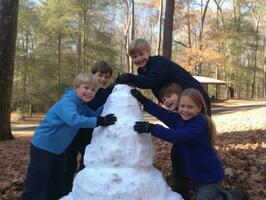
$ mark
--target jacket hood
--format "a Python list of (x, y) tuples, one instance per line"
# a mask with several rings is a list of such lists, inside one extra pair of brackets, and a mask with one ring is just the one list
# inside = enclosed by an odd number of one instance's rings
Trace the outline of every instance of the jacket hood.
[(78, 97), (76, 92), (75, 89), (71, 88), (67, 88), (69, 89), (66, 89), (64, 95), (63, 94), (62, 98), (69, 98), (73, 100), (74, 102), (79, 103), (83, 103), (83, 101)]

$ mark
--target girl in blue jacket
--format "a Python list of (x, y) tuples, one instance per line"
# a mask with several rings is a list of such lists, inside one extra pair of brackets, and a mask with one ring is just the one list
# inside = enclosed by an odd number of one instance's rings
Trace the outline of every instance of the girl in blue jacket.
[(232, 195), (228, 192), (220, 189), (220, 184), (224, 178), (224, 171), (217, 154), (213, 146), (216, 132), (215, 125), (212, 120), (208, 117), (206, 105), (204, 99), (199, 91), (190, 87), (189, 89), (184, 90), (179, 100), (178, 113), (172, 113), (162, 108), (145, 97), (137, 90), (132, 90), (131, 93), (135, 97), (144, 105), (144, 110), (156, 117), (167, 125), (170, 128), (167, 128), (158, 124), (152, 124), (148, 122), (136, 122), (134, 126), (134, 130), (139, 133), (150, 133), (154, 136), (172, 143), (177, 146), (180, 157), (179, 164), (185, 171), (188, 176), (196, 186), (196, 200), (233, 199)]
[(98, 126), (106, 126), (114, 124), (117, 118), (112, 114), (107, 115), (104, 117), (98, 116), (102, 113), (102, 108), (95, 111), (92, 110), (85, 104), (93, 99), (99, 87), (98, 82), (93, 78), (91, 74), (85, 73), (81, 73), (74, 78), (74, 89), (68, 90), (62, 98), (50, 108), (40, 126), (36, 129), (32, 139), (32, 142), (30, 152), (30, 161), (23, 191), (22, 200), (56, 200), (60, 198), (62, 194), (63, 178), (63, 154), (64, 152), (71, 142), (80, 128), (94, 128)]

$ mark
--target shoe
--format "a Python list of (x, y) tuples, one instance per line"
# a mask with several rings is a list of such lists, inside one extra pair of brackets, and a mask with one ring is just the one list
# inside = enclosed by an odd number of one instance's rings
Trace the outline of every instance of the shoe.
[(229, 192), (233, 198), (233, 200), (250, 200), (250, 196), (249, 193), (243, 190), (229, 190)]

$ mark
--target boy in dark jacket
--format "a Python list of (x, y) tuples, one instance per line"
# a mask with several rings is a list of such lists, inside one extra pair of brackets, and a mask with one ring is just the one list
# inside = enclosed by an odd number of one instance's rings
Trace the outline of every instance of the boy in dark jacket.
[[(71, 190), (75, 173), (80, 170), (84, 168), (83, 158), (85, 153), (86, 145), (90, 144), (92, 136), (93, 128), (84, 128), (80, 129), (72, 142), (65, 152), (64, 159), (65, 160), (64, 173), (65, 180), (64, 185), (64, 195), (68, 194)], [(109, 95), (111, 94), (113, 87), (108, 87), (110, 79), (112, 75), (112, 69), (107, 62), (103, 61), (99, 61), (94, 63), (91, 68), (91, 72), (94, 78), (98, 81), (99, 85), (99, 89), (96, 94), (94, 98), (89, 102), (87, 104), (88, 107), (93, 110), (97, 110), (99, 108), (104, 105)], [(81, 155), (79, 164), (78, 168), (77, 158), (79, 154)]]
[[(174, 178), (174, 186), (173, 190), (181, 194), (184, 199), (185, 200), (189, 200), (190, 198), (189, 192), (193, 187), (193, 186), (190, 181), (186, 174), (185, 170), (181, 168), (180, 161), (180, 153), (178, 150), (178, 146), (175, 144), (173, 144), (171, 149), (170, 158), (171, 156), (172, 170), (172, 174)], [(169, 112), (170, 113), (177, 113), (178, 111), (178, 105), (179, 99), (182, 93), (182, 88), (176, 83), (168, 83), (170, 84), (163, 85), (159, 91), (159, 98), (163, 105)]]
[(131, 57), (133, 62), (138, 68), (138, 75), (128, 73), (120, 75), (117, 79), (117, 83), (128, 83), (134, 85), (139, 88), (146, 89), (151, 89), (155, 96), (159, 99), (159, 91), (161, 86), (171, 82), (175, 82), (181, 86), (183, 90), (189, 88), (194, 88), (200, 91), (206, 103), (209, 116), (211, 113), (211, 101), (209, 96), (200, 83), (187, 71), (179, 65), (161, 56), (150, 56), (150, 47), (147, 41), (143, 39), (136, 39), (131, 42), (129, 49), (129, 53)]

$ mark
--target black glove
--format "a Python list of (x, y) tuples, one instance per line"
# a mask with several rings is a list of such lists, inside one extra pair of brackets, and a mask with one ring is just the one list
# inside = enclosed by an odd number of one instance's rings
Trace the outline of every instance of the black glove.
[(138, 121), (136, 122), (135, 122), (134, 126), (134, 130), (139, 133), (148, 133), (152, 132), (153, 129), (155, 125), (148, 122), (142, 121)]
[(102, 116), (98, 117), (97, 116), (97, 121), (96, 125), (99, 126), (108, 126), (114, 124), (117, 120), (116, 116), (113, 114), (109, 114), (103, 117)]
[(124, 73), (122, 74), (117, 76), (116, 80), (114, 81), (117, 82), (119, 84), (124, 84), (129, 83), (129, 77), (133, 74), (128, 73)]
[(133, 97), (135, 97), (140, 103), (144, 104), (147, 99), (139, 90), (135, 89), (131, 89), (131, 91), (130, 91)]

